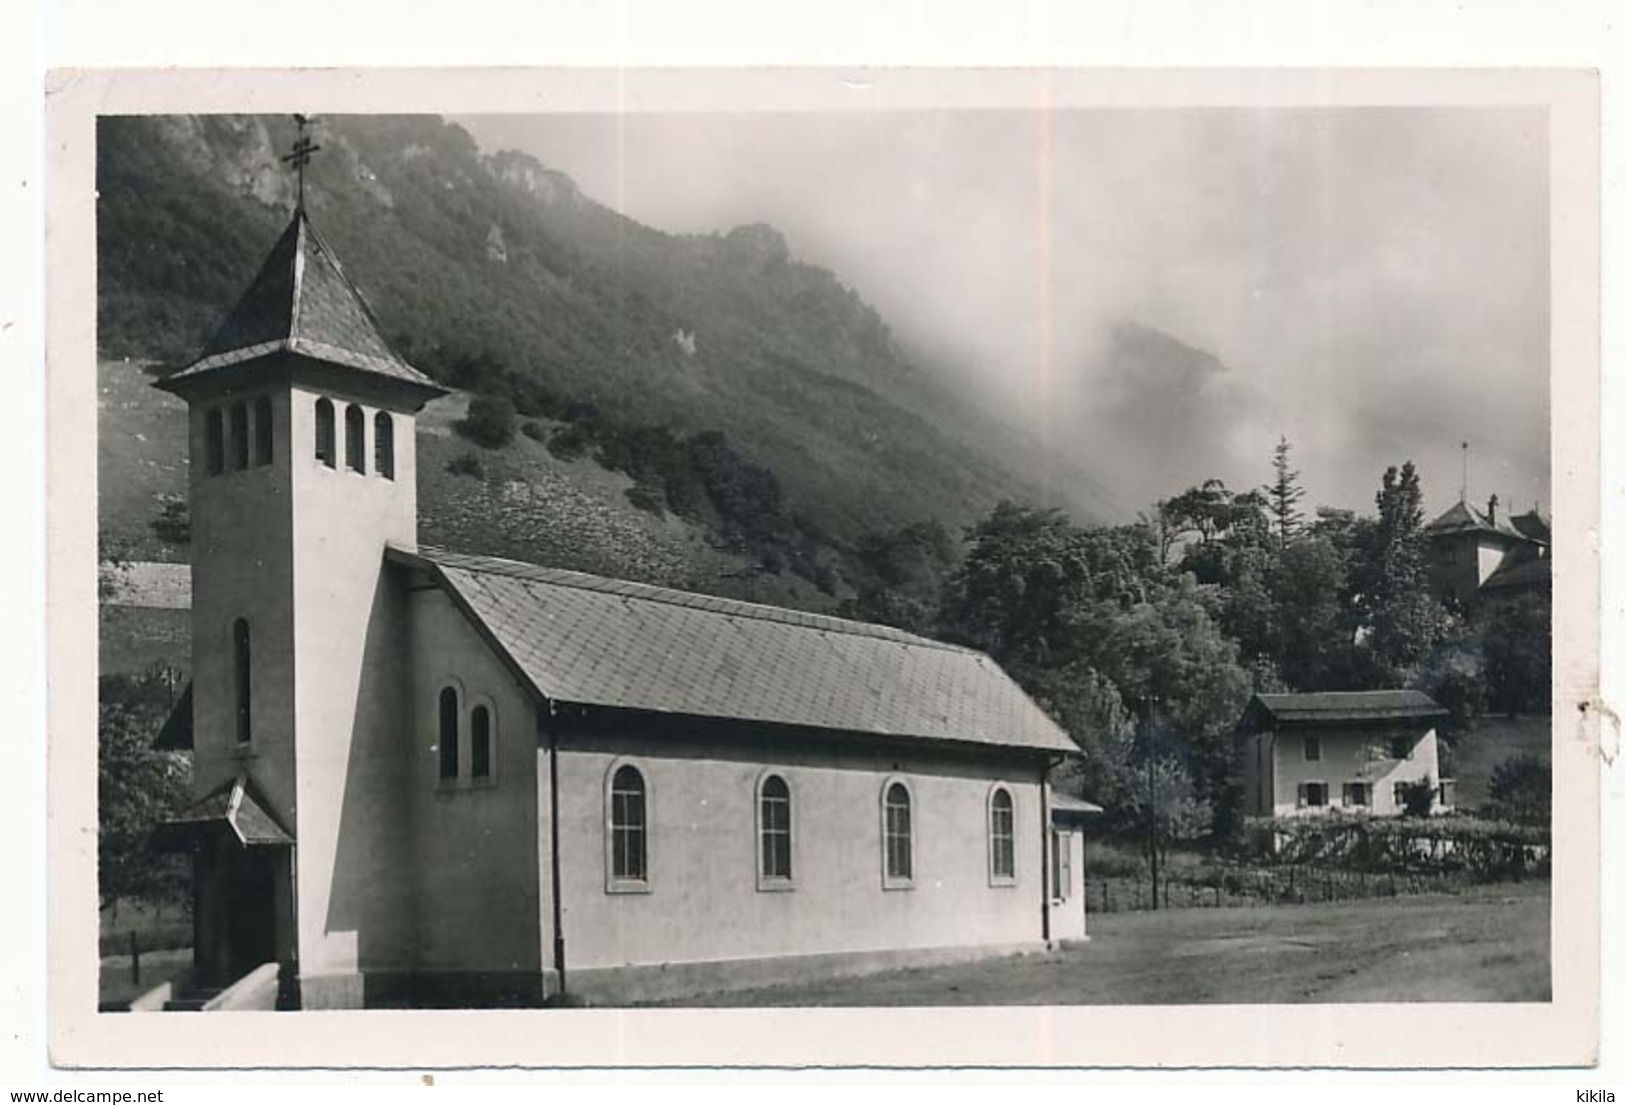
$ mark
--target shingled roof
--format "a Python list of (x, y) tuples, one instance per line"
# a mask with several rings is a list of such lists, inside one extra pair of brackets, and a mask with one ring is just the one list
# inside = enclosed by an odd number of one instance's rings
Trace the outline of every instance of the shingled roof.
[(1444, 716), (1449, 712), (1423, 692), (1413, 690), (1378, 690), (1380, 691), (1255, 694), (1238, 724), (1238, 730), (1248, 732), (1280, 725), (1336, 724), (1420, 719)]
[(1492, 522), (1488, 514), (1465, 501), (1459, 501), (1427, 525), (1424, 532), (1429, 536), (1436, 537), (1462, 533), (1476, 533), (1491, 534), (1517, 541), (1526, 540), (1525, 536), (1504, 519), (1498, 518)]
[(1515, 549), (1506, 556), (1480, 587), (1480, 591), (1499, 592), (1513, 592), (1527, 590), (1549, 589), (1551, 585), (1551, 558), (1540, 545), (1531, 543)]
[(1078, 747), (991, 659), (979, 652), (877, 625), (504, 560), (424, 548), (415, 553), (391, 548), (390, 560), (428, 570), (507, 658), (535, 693), (555, 702), (807, 727), (850, 733), (902, 737), (1069, 753)]
[(170, 390), (212, 372), (282, 351), (439, 391), (444, 390), (397, 355), (385, 341), (376, 320), (357, 288), (347, 279), (330, 247), (320, 238), (301, 207), (273, 247), (254, 280), (195, 361), (157, 383)]
[(246, 776), (239, 775), (227, 781), (174, 817), (162, 823), (154, 830), (153, 843), (160, 850), (183, 850), (191, 846), (200, 834), (221, 830), (228, 831), (243, 847), (293, 845), (294, 839), (264, 807)]
[(1540, 512), (1538, 507), (1527, 512), (1511, 517), (1511, 524), (1522, 535), (1532, 541), (1549, 545), (1551, 541), (1550, 523)]

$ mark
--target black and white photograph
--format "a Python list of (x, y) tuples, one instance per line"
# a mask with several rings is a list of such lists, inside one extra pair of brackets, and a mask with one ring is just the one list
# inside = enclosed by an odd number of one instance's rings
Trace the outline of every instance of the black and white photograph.
[(1521, 97), (1069, 98), (1028, 74), (1017, 97), (872, 97), (854, 80), (839, 108), (735, 98), (730, 108), (632, 105), (427, 111), (277, 93), (248, 110), (99, 110), (84, 128), (95, 188), (78, 241), (93, 249), (94, 398), (94, 716), (94, 861), (94, 1016), (154, 1034), (259, 1013), (504, 1010), (563, 1024), (594, 1009), (661, 1017), (700, 1007), (747, 1011), (1226, 1007), (1399, 1008), (1412, 1024), (1564, 1007), (1564, 958), (1594, 970), (1595, 947), (1554, 945), (1554, 920), (1589, 891), (1553, 806), (1596, 802), (1595, 782), (1564, 790), (1562, 763), (1591, 658), (1553, 644), (1565, 593), (1595, 604), (1595, 557), (1583, 479), (1554, 461), (1554, 348), (1554, 108)]

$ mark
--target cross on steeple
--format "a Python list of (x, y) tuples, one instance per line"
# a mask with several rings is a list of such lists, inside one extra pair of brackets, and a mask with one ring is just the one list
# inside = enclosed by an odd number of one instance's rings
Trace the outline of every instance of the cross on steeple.
[(298, 134), (290, 153), (281, 157), (280, 161), (293, 165), (297, 174), (297, 196), (296, 211), (302, 211), (304, 207), (304, 170), (310, 159), (312, 154), (320, 150), (321, 146), (313, 144), (308, 134), (309, 117), (299, 114), (293, 114), (298, 127)]

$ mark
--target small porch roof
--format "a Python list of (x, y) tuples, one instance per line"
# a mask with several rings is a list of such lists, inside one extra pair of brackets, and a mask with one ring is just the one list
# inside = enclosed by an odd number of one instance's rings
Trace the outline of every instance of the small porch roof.
[(1087, 818), (1104, 812), (1103, 808), (1084, 799), (1059, 793), (1051, 794), (1049, 802), (1052, 824), (1058, 826), (1073, 827), (1083, 824)]
[(153, 846), (161, 851), (185, 851), (205, 835), (225, 830), (243, 847), (292, 846), (295, 840), (256, 797), (246, 775), (239, 775), (214, 790), (175, 817), (159, 825), (153, 835)]

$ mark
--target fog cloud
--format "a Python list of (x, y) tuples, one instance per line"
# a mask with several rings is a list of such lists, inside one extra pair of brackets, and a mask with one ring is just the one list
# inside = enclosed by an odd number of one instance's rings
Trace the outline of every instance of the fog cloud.
[[(992, 111), (512, 117), (461, 120), (486, 149), (520, 148), (573, 177), (589, 196), (649, 225), (672, 232), (709, 232), (757, 221), (778, 226), (799, 258), (828, 267), (880, 310), (921, 362), (961, 376), (1006, 417), (1080, 460), (1130, 511), (1211, 475), (1239, 488), (1263, 482), (1276, 437), (1290, 437), (1313, 501), (1368, 510), (1383, 467), (1414, 458), (1422, 469), (1431, 510), (1443, 509), (1460, 489), (1462, 440), (1472, 442), (1472, 497), (1496, 493), (1519, 509), (1548, 500), (1548, 213), (1546, 118), (1538, 109), (996, 110)], [(1168, 364), (1148, 360), (1125, 323), (1156, 329), (1191, 349)]]

